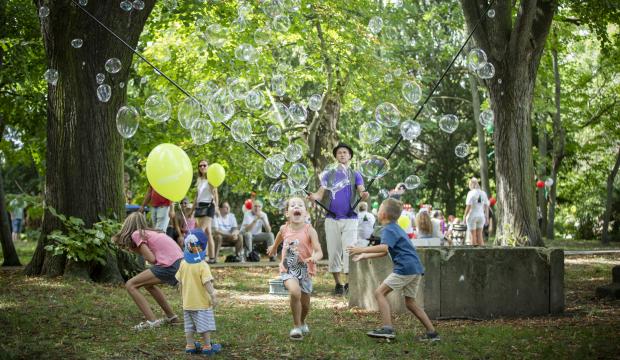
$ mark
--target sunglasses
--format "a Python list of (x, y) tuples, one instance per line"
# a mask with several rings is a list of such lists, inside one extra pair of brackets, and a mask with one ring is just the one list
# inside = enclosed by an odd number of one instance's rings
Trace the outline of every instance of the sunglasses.
[(207, 167), (209, 165), (204, 164), (200, 164), (202, 165), (199, 165), (199, 168)]

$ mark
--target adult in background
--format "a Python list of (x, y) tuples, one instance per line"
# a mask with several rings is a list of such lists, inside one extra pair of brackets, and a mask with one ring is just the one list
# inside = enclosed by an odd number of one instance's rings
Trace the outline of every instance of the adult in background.
[(432, 227), (432, 238), (440, 238), (440, 242), (443, 246), (444, 240), (445, 224), (442, 212), (439, 210), (433, 210), (431, 219)]
[(489, 201), (486, 193), (480, 189), (479, 181), (475, 178), (472, 178), (469, 183), (470, 190), (467, 195), (466, 202), (466, 207), (464, 216), (466, 221), (467, 227), (470, 234), (472, 245), (476, 246), (480, 246), (484, 245), (483, 234), (482, 235), (484, 224), (489, 222)]
[(216, 263), (215, 252), (215, 243), (212, 231), (212, 223), (215, 213), (218, 212), (218, 195), (217, 188), (214, 187), (208, 182), (207, 177), (208, 161), (203, 159), (199, 161), (196, 184), (197, 191), (193, 206), (194, 206), (194, 216), (196, 219), (196, 226), (201, 229), (206, 233), (208, 240), (207, 252), (209, 258), (207, 262), (210, 264)]
[(149, 185), (142, 204), (139, 209), (139, 213), (144, 213), (145, 207), (150, 204), (151, 217), (152, 219), (153, 228), (165, 232), (168, 226), (170, 218), (170, 209), (171, 201), (161, 195), (150, 185)]
[(342, 271), (346, 277), (349, 272), (349, 255), (345, 249), (356, 242), (357, 236), (358, 218), (353, 207), (358, 193), (362, 200), (368, 199), (368, 194), (365, 190), (362, 175), (350, 168), (350, 162), (353, 156), (353, 149), (348, 145), (340, 142), (333, 150), (333, 155), (339, 164), (346, 169), (350, 185), (341, 189), (334, 194), (321, 186), (317, 192), (308, 196), (311, 200), (320, 201), (329, 209), (325, 222), (326, 241), (328, 250), (329, 270), (334, 278), (336, 295), (343, 295), (348, 292), (348, 282), (342, 285), (340, 275)]
[(416, 239), (428, 238), (432, 238), (434, 236), (432, 235), (433, 229), (432, 222), (427, 208), (422, 208), (418, 213), (415, 218), (416, 232)]
[[(252, 251), (254, 242), (260, 241), (261, 242), (266, 242), (267, 247), (274, 245), (274, 236), (271, 230), (267, 214), (262, 211), (262, 202), (256, 199), (253, 203), (253, 207), (251, 211), (245, 213), (241, 228), (246, 248), (246, 254)], [(275, 256), (271, 256), (270, 261), (276, 261)]]
[(219, 215), (216, 216), (214, 220), (214, 227), (213, 231), (215, 239), (215, 256), (217, 259), (222, 244), (234, 244), (236, 254), (242, 262), (244, 261), (243, 246), (243, 239), (240, 233), (236, 218), (234, 214), (230, 212), (230, 206), (228, 202), (223, 202), (220, 207)]
[(16, 198), (11, 201), (9, 205), (10, 211), (12, 230), (12, 241), (15, 242), (20, 239), (20, 235), (23, 229), (24, 209), (24, 202)]
[(183, 198), (180, 204), (181, 211), (177, 212), (174, 208), (174, 203), (171, 207), (170, 216), (170, 225), (166, 231), (167, 235), (176, 240), (180, 247), (184, 248), (184, 240), (189, 231), (195, 228), (196, 224), (196, 220), (193, 216), (192, 209), (187, 198)]
[(356, 246), (369, 246), (369, 240), (373, 232), (374, 226), (376, 221), (375, 217), (372, 213), (368, 212), (368, 204), (365, 202), (360, 202), (358, 206), (358, 240)]

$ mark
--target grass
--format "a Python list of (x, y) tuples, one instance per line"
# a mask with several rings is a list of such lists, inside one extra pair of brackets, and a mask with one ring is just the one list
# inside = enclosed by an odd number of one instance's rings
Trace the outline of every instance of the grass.
[[(213, 268), (220, 300), (216, 311), (217, 331), (213, 338), (223, 344), (224, 350), (218, 357), (224, 359), (302, 358), (313, 359), (389, 359), (393, 358), (472, 359), (555, 359), (618, 358), (620, 351), (617, 335), (620, 329), (620, 302), (594, 299), (593, 293), (597, 286), (611, 282), (611, 267), (620, 264), (620, 255), (572, 257), (566, 259), (566, 312), (558, 316), (477, 321), (455, 320), (434, 322), (444, 340), (434, 344), (415, 342), (414, 337), (423, 333), (423, 327), (409, 315), (397, 316), (394, 321), (398, 334), (397, 340), (390, 343), (372, 340), (364, 333), (379, 324), (378, 313), (348, 307), (344, 299), (331, 296), (332, 280), (325, 267), (319, 266), (319, 274), (315, 279), (315, 294), (308, 322), (313, 332), (301, 342), (290, 342), (287, 336), (291, 326), (288, 298), (268, 295), (268, 280), (277, 275), (277, 267), (232, 268), (228, 267)], [(184, 344), (183, 327), (178, 325), (137, 333), (130, 331), (131, 326), (144, 320), (122, 286), (95, 284), (84, 281), (23, 276), (19, 269), (0, 269), (0, 359), (51, 358), (80, 359), (189, 359), (182, 351)], [(164, 292), (175, 309), (181, 314), (180, 296), (172, 287), (163, 287)], [(150, 301), (157, 314), (163, 315), (157, 306)]]

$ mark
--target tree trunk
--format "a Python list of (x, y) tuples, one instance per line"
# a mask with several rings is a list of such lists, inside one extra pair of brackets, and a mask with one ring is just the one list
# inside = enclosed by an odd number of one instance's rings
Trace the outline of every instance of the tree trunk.
[(553, 116), (553, 159), (551, 175), (553, 183), (549, 190), (549, 200), (548, 219), (546, 231), (546, 235), (547, 239), (554, 239), (554, 226), (557, 191), (557, 176), (564, 156), (565, 138), (565, 131), (562, 125), (561, 118), (561, 109), (560, 102), (561, 88), (557, 48), (557, 36), (553, 33), (554, 43), (551, 50), (553, 65), (555, 92), (554, 98), (556, 111)]
[[(59, 72), (58, 84), (48, 86), (48, 117), (47, 128), (48, 140), (46, 158), (45, 203), (63, 214), (83, 219), (87, 228), (99, 220), (98, 215), (105, 215), (119, 219), (123, 218), (123, 141), (116, 129), (115, 118), (118, 109), (126, 102), (126, 88), (120, 84), (126, 82), (132, 60), (132, 52), (68, 0), (50, 2), (36, 1), (37, 6), (47, 5), (51, 13), (40, 21), (49, 67)], [(122, 11), (117, 2), (90, 1), (85, 8), (134, 48), (155, 2), (147, 2), (143, 10)], [(84, 277), (90, 264), (67, 264), (65, 257), (53, 257), (44, 250), (48, 233), (60, 227), (55, 217), (45, 214), (42, 227), (42, 235), (30, 265), (26, 269), (27, 274), (59, 275), (68, 272), (80, 277)], [(112, 86), (112, 96), (107, 103), (98, 101), (95, 77), (98, 72), (106, 75), (105, 84)], [(105, 71), (104, 64), (109, 58), (118, 58), (123, 66), (118, 73), (110, 74)], [(71, 47), (71, 41), (75, 38), (83, 38), (83, 46), (78, 49)]]
[[(538, 142), (539, 156), (538, 179), (544, 181), (547, 176), (547, 170), (546, 166), (547, 160), (547, 146), (546, 123), (546, 116), (542, 114), (538, 126)], [(546, 229), (547, 219), (547, 199), (544, 189), (538, 189), (538, 204), (542, 217), (540, 227), (541, 233), (544, 233)]]
[(485, 141), (485, 130), (479, 120), (480, 112), (480, 100), (478, 90), (478, 83), (474, 74), (469, 74), (469, 82), (472, 98), (473, 118), (476, 125), (477, 140), (480, 166), (480, 176), (482, 188), (489, 196), (491, 196), (488, 172), (488, 166), (487, 149)]
[(460, 0), (468, 27), (472, 30), (482, 17), (481, 24), (474, 34), (477, 46), (486, 52), (488, 61), (495, 66), (495, 77), (484, 81), (490, 93), (491, 105), (495, 115), (496, 128), (494, 134), (497, 201), (498, 237), (504, 236), (506, 230), (519, 237), (526, 236), (531, 246), (544, 246), (537, 222), (535, 194), (533, 183), (534, 176), (532, 152), (532, 134), (531, 113), (533, 89), (541, 56), (557, 4), (553, 1), (541, 1), (521, 0), (518, 5), (518, 10), (514, 16), (513, 1), (499, 0), (492, 6), (496, 14), (494, 18), (487, 17), (483, 10), (484, 4), (475, 0)]
[(602, 241), (605, 245), (609, 243), (608, 230), (612, 208), (613, 198), (613, 189), (615, 178), (618, 172), (620, 165), (620, 148), (619, 146), (615, 164), (607, 179), (606, 205), (604, 216), (602, 236)]
[(2, 169), (0, 166), (0, 220), (1, 218), (0, 227), (0, 237), (4, 260), (2, 266), (21, 266), (18, 256), (13, 243), (9, 222), (8, 211), (5, 205), (5, 199)]

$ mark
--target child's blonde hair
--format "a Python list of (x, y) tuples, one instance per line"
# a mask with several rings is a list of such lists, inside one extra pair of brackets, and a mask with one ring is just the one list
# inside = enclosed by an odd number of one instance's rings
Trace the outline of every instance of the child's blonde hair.
[(431, 234), (432, 232), (432, 223), (428, 211), (419, 211), (417, 215), (416, 216), (415, 221), (417, 230), (420, 231), (425, 234)]
[(132, 240), (131, 236), (135, 231), (139, 231), (140, 237), (145, 239), (145, 230), (149, 229), (146, 220), (145, 216), (140, 212), (134, 212), (128, 216), (125, 220), (119, 233), (118, 233), (112, 237), (113, 242), (114, 242), (121, 247), (129, 249), (134, 249), (136, 246)]
[(393, 221), (397, 221), (401, 215), (402, 211), (402, 203), (398, 200), (392, 198), (388, 198), (382, 202), (383, 210), (388, 220)]

